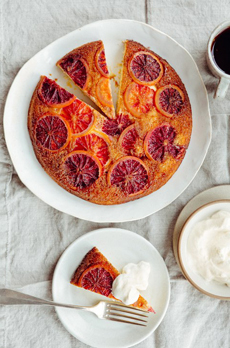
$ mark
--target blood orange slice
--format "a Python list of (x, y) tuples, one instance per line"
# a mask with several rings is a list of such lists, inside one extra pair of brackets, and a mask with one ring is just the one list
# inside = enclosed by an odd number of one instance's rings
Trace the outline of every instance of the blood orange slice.
[(131, 154), (133, 155), (136, 154), (135, 151), (135, 146), (139, 138), (137, 131), (134, 125), (131, 125), (125, 129), (120, 136), (118, 142), (123, 151), (126, 155)]
[(57, 108), (61, 108), (71, 104), (74, 100), (76, 98), (75, 96), (59, 86), (56, 82), (50, 79), (45, 76), (44, 75), (41, 79), (41, 83), (39, 88), (38, 91), (38, 95), (41, 101), (42, 101), (49, 106)]
[(97, 52), (95, 58), (95, 60), (96, 66), (98, 70), (104, 77), (108, 78), (109, 76), (109, 72), (107, 66), (105, 54), (105, 51), (103, 47), (101, 47)]
[(64, 148), (68, 143), (70, 135), (70, 131), (68, 126), (64, 119), (59, 116), (47, 115), (40, 118), (37, 122), (35, 132), (38, 143), (48, 150), (52, 151), (56, 151)]
[(172, 126), (168, 124), (164, 124), (148, 132), (144, 142), (144, 149), (147, 157), (154, 160), (163, 162), (166, 154), (170, 154), (173, 158), (178, 159), (184, 155), (185, 151), (185, 147), (175, 144), (174, 142), (176, 135), (176, 130)]
[(135, 53), (130, 60), (128, 66), (129, 72), (134, 81), (140, 84), (147, 85), (152, 85), (157, 83), (161, 78), (163, 74), (163, 67), (158, 58), (152, 54), (148, 52), (142, 51), (138, 51), (140, 52)]
[(112, 101), (111, 91), (110, 86), (109, 78), (101, 77), (98, 83), (96, 88), (96, 92), (98, 99), (101, 103), (102, 104), (106, 106), (111, 107), (113, 106)]
[(180, 88), (175, 85), (167, 85), (158, 89), (155, 96), (155, 103), (157, 108), (161, 114), (170, 118), (176, 115), (178, 115), (181, 110), (182, 106), (184, 102), (184, 95)]
[(88, 151), (89, 152), (97, 156), (103, 166), (109, 165), (108, 164), (110, 159), (109, 154), (109, 148), (107, 139), (101, 134), (100, 135), (93, 133), (91, 133), (84, 136), (77, 137), (73, 140), (72, 145), (73, 151), (80, 150)]
[(90, 186), (100, 177), (102, 170), (102, 166), (100, 162), (94, 155), (90, 154), (86, 151), (76, 151), (69, 154), (66, 158), (64, 164), (64, 172), (67, 179), (72, 187), (77, 188), (83, 189)]
[(63, 109), (65, 117), (68, 120), (73, 133), (77, 135), (82, 135), (87, 133), (92, 127), (94, 123), (95, 118), (94, 117), (92, 109), (86, 104), (80, 100), (76, 99), (71, 105)]
[(128, 115), (119, 114), (115, 120), (106, 120), (104, 121), (102, 129), (104, 133), (105, 133), (108, 135), (113, 136), (121, 134), (123, 130), (127, 127), (132, 123), (128, 116)]
[(114, 279), (110, 272), (104, 267), (100, 264), (94, 264), (86, 269), (81, 275), (78, 282), (78, 286), (83, 287), (83, 288), (100, 294), (108, 297), (111, 294), (112, 290), (112, 284)]
[(88, 71), (89, 69), (86, 61), (78, 54), (72, 54), (61, 60), (59, 64), (64, 71), (69, 75), (76, 85), (77, 84), (81, 89), (86, 89), (89, 79), (89, 75)]
[(133, 156), (127, 156), (122, 158), (121, 158), (111, 166), (108, 175), (108, 181), (110, 185), (114, 185), (121, 189), (124, 193), (130, 196), (136, 195), (141, 193), (145, 188), (148, 183), (148, 171), (143, 161)]
[(140, 85), (134, 82), (132, 82), (127, 88), (125, 92), (124, 98), (125, 104), (128, 109), (132, 115), (136, 117), (140, 117), (147, 114), (153, 107), (154, 105), (154, 91), (148, 87), (146, 86)]

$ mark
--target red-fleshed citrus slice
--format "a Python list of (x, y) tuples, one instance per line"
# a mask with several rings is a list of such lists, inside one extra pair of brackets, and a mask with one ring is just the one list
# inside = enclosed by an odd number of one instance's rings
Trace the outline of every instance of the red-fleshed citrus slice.
[(40, 118), (37, 122), (35, 132), (38, 143), (48, 150), (52, 151), (56, 151), (62, 149), (67, 145), (69, 141), (70, 133), (69, 127), (62, 117), (58, 116), (51, 115), (47, 115)]
[(64, 173), (69, 183), (72, 187), (77, 188), (83, 189), (92, 185), (100, 176), (102, 172), (102, 166), (99, 160), (95, 156), (91, 154), (86, 151), (76, 151), (71, 153), (65, 158), (64, 167)]
[(106, 120), (104, 121), (102, 129), (104, 133), (105, 133), (108, 135), (113, 136), (121, 134), (124, 129), (128, 127), (132, 123), (128, 116), (128, 115), (119, 114), (116, 119), (112, 120)]
[(101, 77), (98, 83), (97, 82), (96, 92), (98, 99), (101, 103), (102, 104), (106, 106), (111, 107), (113, 106), (112, 101), (111, 91), (110, 86), (110, 82), (109, 78)]
[(86, 104), (80, 100), (76, 99), (70, 106), (64, 108), (63, 110), (63, 114), (64, 116), (68, 121), (72, 130), (73, 134), (78, 135), (82, 135), (87, 133), (92, 127), (94, 123), (95, 119), (92, 109)]
[(110, 185), (114, 185), (121, 189), (124, 193), (130, 196), (142, 193), (148, 183), (148, 170), (143, 161), (133, 156), (127, 156), (121, 158), (112, 165), (108, 173), (108, 181)]
[(98, 70), (103, 76), (107, 78), (109, 77), (109, 73), (106, 61), (105, 52), (104, 48), (103, 47), (99, 49), (96, 54), (95, 59), (96, 66)]
[(184, 155), (185, 151), (185, 147), (175, 144), (174, 142), (176, 135), (176, 130), (172, 126), (168, 124), (164, 124), (154, 129), (149, 131), (145, 139), (144, 144), (144, 149), (147, 157), (154, 160), (163, 162), (165, 155), (168, 154), (172, 156), (173, 158), (178, 159)]
[(134, 149), (135, 144), (138, 138), (138, 134), (134, 125), (131, 125), (125, 129), (120, 136), (118, 142), (119, 144), (128, 155), (132, 149)]
[(78, 282), (78, 285), (83, 288), (108, 297), (111, 294), (112, 290), (112, 284), (114, 279), (110, 272), (104, 267), (100, 264), (94, 264), (86, 269), (81, 275)]
[(163, 75), (163, 67), (158, 58), (152, 54), (148, 52), (142, 51), (138, 51), (140, 52), (135, 53), (130, 60), (128, 66), (129, 72), (134, 81), (140, 84), (147, 85), (151, 85), (155, 84), (160, 80)]
[(155, 96), (155, 103), (157, 108), (159, 112), (165, 116), (170, 117), (170, 118), (179, 114), (181, 110), (182, 106), (184, 102), (184, 95), (181, 89), (175, 85), (167, 85), (158, 89)]
[(134, 82), (132, 82), (127, 88), (125, 92), (124, 98), (125, 104), (128, 109), (132, 115), (136, 117), (140, 117), (147, 114), (153, 107), (154, 105), (154, 91), (148, 87), (146, 86), (140, 85)]
[(83, 136), (77, 137), (72, 141), (71, 148), (72, 146), (73, 151), (80, 150), (82, 150), (87, 151), (95, 155), (100, 161), (103, 166), (107, 166), (109, 162), (110, 158), (109, 153), (109, 149), (108, 142), (104, 135), (100, 134), (91, 133)]
[(138, 133), (135, 127), (135, 125), (131, 125), (125, 129), (120, 136), (119, 139), (118, 143), (123, 152), (127, 155), (133, 155), (138, 157), (142, 157), (144, 154), (143, 146), (143, 142), (139, 137)]
[(43, 75), (40, 86), (38, 90), (38, 95), (41, 101), (45, 103), (46, 105), (57, 108), (61, 108), (71, 104), (74, 100), (76, 98), (75, 96), (59, 86), (56, 82), (44, 76)]
[(70, 55), (63, 59), (62, 60), (59, 64), (64, 71), (69, 75), (76, 85), (77, 84), (81, 89), (86, 89), (89, 79), (89, 74), (88, 72), (89, 70), (87, 62), (78, 54), (72, 55)]

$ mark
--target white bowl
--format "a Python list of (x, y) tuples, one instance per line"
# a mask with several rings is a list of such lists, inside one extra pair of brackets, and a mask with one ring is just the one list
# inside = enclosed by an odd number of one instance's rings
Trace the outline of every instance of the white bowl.
[(194, 273), (189, 264), (187, 254), (188, 256), (187, 249), (188, 241), (190, 233), (195, 225), (199, 222), (203, 220), (208, 218), (216, 212), (222, 210), (230, 212), (230, 200), (221, 200), (217, 201), (214, 201), (202, 206), (190, 215), (190, 216), (186, 221), (181, 231), (178, 241), (178, 245), (177, 249), (178, 253), (178, 261), (182, 271), (184, 275), (187, 279), (193, 286), (204, 294), (212, 297), (224, 300), (230, 300), (230, 287), (227, 286), (214, 281), (207, 281), (198, 274)]

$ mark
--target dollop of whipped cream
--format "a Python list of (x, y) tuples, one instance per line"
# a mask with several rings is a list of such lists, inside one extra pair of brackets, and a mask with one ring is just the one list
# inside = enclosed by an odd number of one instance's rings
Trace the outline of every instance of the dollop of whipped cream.
[(142, 261), (137, 264), (130, 263), (123, 267), (120, 275), (116, 277), (113, 283), (112, 288), (112, 293), (114, 297), (122, 301), (124, 304), (129, 305), (135, 303), (139, 297), (139, 290), (146, 290), (148, 286), (148, 282), (150, 271), (150, 264), (144, 261)]
[(187, 245), (188, 259), (189, 264), (192, 270), (202, 276), (206, 281), (215, 281), (230, 287), (230, 213), (226, 211), (218, 211), (209, 218), (196, 224), (190, 234)]

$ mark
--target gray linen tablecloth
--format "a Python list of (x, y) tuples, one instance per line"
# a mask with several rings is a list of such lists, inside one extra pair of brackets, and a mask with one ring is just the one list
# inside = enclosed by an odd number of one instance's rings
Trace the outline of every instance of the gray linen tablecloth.
[[(101, 227), (114, 226), (128, 229), (143, 236), (157, 248), (165, 261), (170, 275), (172, 292), (168, 311), (161, 325), (150, 337), (137, 346), (142, 348), (153, 347), (179, 348), (230, 347), (230, 303), (213, 299), (203, 295), (193, 288), (183, 277), (176, 263), (172, 248), (172, 238), (173, 228), (179, 213), (185, 204), (195, 195), (206, 189), (219, 184), (228, 184), (230, 177), (229, 171), (230, 153), (229, 137), (230, 89), (224, 101), (213, 100), (213, 94), (218, 81), (209, 73), (205, 58), (206, 44), (211, 31), (221, 22), (230, 18), (230, 0), (192, 1), (172, 0), (127, 0), (48, 0), (0, 0), (0, 56), (0, 107), (1, 112), (0, 127), (0, 287), (16, 288), (36, 296), (51, 299), (51, 284), (54, 268), (60, 256), (67, 246), (77, 238), (87, 232)], [(154, 215), (138, 221), (119, 224), (100, 224), (83, 221), (59, 212), (45, 204), (31, 193), (20, 181), (11, 162), (4, 140), (2, 121), (4, 105), (9, 88), (21, 66), (36, 53), (54, 40), (73, 30), (91, 22), (109, 18), (125, 18), (143, 21), (168, 34), (185, 47), (193, 56), (199, 68), (208, 91), (213, 125), (213, 138), (204, 164), (191, 184), (180, 197), (167, 207)], [(0, 347), (8, 348), (49, 347), (87, 347), (67, 332), (60, 322), (53, 308), (0, 307)]]

